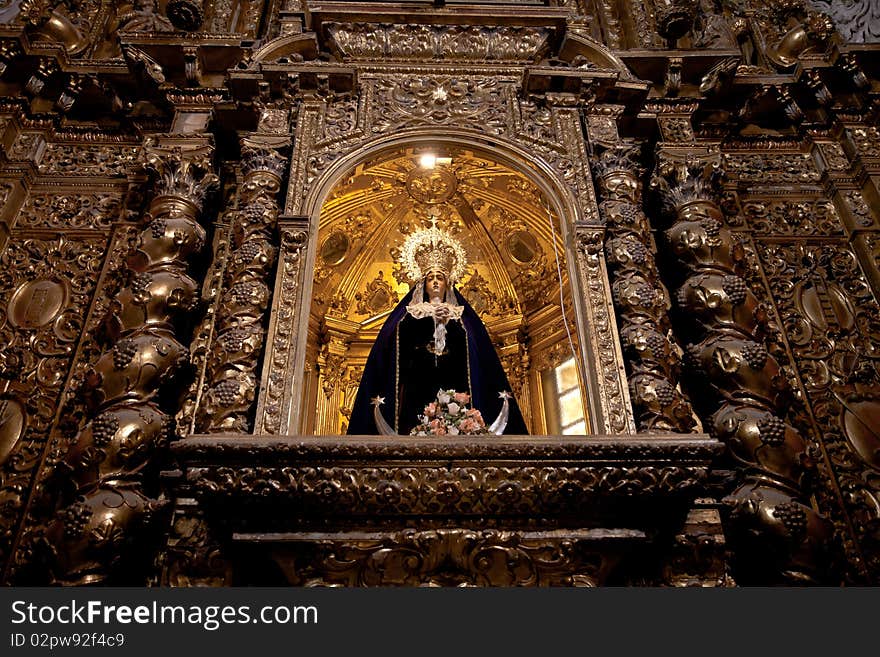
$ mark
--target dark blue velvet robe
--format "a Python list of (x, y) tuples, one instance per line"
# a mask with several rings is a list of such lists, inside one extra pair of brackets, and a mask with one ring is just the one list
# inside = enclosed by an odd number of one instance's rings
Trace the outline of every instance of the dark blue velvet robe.
[[(411, 364), (413, 381), (400, 380), (401, 387), (406, 387), (404, 403), (398, 408), (398, 391), (394, 388), (398, 369), (397, 344), (408, 345), (429, 340), (433, 333), (433, 317), (416, 320), (405, 311), (415, 290), (411, 290), (388, 316), (369, 355), (354, 404), (347, 433), (351, 435), (374, 435), (379, 433), (374, 420), (371, 400), (378, 395), (386, 400), (381, 409), (386, 421), (394, 428), (396, 417), (400, 420), (397, 431), (407, 435), (416, 422), (414, 418), (423, 411), (425, 405), (435, 400), (438, 389), (445, 385), (458, 391), (468, 391), (461, 387), (468, 379), (467, 366), (469, 362), (471, 406), (480, 410), (487, 425), (495, 421), (503, 402), (498, 393), (505, 391), (511, 392), (511, 388), (485, 327), (475, 312), (457, 290), (453, 290), (458, 303), (464, 307), (460, 327), (452, 326), (458, 322), (448, 321), (447, 349), (449, 362), (435, 371), (423, 360)], [(511, 397), (508, 422), (504, 434), (525, 436), (528, 432), (516, 400)], [(433, 380), (432, 373), (441, 376), (445, 381)], [(405, 367), (400, 378), (405, 376)]]

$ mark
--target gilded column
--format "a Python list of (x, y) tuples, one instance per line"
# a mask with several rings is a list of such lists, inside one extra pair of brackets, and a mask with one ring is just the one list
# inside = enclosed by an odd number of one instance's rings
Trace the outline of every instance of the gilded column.
[(688, 318), (693, 342), (687, 345), (686, 361), (693, 373), (709, 386), (698, 401), (713, 436), (726, 444), (731, 463), (740, 474), (734, 489), (725, 499), (727, 532), (731, 547), (735, 550), (736, 578), (741, 584), (774, 582), (792, 584), (821, 582), (830, 532), (827, 522), (809, 505), (804, 484), (809, 467), (805, 441), (796, 429), (783, 420), (790, 390), (779, 364), (763, 343), (768, 330), (767, 316), (741, 275), (746, 264), (743, 248), (724, 224), (722, 211), (713, 196), (712, 185), (718, 174), (718, 160), (710, 153), (681, 152), (662, 153), (654, 181), (674, 222), (664, 235), (681, 274), (676, 300), (682, 316)]
[(267, 283), (277, 254), (273, 242), (279, 211), (277, 198), (287, 161), (277, 150), (246, 138), (242, 147), (243, 180), (238, 191), (240, 209), (234, 216), (233, 242), (234, 246), (226, 276), (225, 288), (216, 322), (217, 334), (209, 352), (207, 390), (201, 401), (197, 429), (205, 433), (236, 433), (249, 432), (252, 426), (250, 415), (255, 398), (257, 385), (256, 372), (265, 334), (264, 316), (271, 295)]
[(171, 421), (165, 400), (177, 394), (174, 378), (189, 352), (178, 339), (176, 325), (196, 304), (199, 284), (187, 274), (188, 263), (205, 245), (205, 231), (196, 220), (207, 195), (219, 182), (211, 170), (212, 147), (206, 137), (157, 136), (147, 138), (144, 149), (145, 168), (155, 175), (155, 193), (145, 217), (145, 223), (127, 260), (128, 280), (116, 297), (103, 326), (105, 349), (86, 376), (81, 395), (88, 419), (57, 472), (69, 483), (59, 499), (57, 515), (32, 540), (33, 558), (55, 584), (78, 585), (140, 581), (148, 565), (155, 523), (163, 506), (146, 488), (145, 472), (158, 449), (167, 441)]
[(641, 206), (642, 190), (635, 146), (620, 146), (603, 151), (594, 167), (601, 194), (600, 210), (607, 225), (605, 248), (607, 262), (612, 275), (612, 289), (619, 318), (620, 334), (627, 362), (629, 388), (639, 431), (669, 431), (685, 433), (698, 430), (699, 423), (690, 405), (677, 384), (680, 375), (682, 350), (674, 338), (667, 313), (670, 303), (668, 292), (661, 281), (654, 257), (656, 250), (650, 226)]

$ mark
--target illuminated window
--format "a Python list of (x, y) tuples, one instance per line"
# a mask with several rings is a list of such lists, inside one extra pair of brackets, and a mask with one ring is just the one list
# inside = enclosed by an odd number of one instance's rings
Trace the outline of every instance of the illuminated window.
[(544, 381), (547, 405), (548, 427), (552, 433), (558, 433), (564, 435), (586, 435), (586, 424), (576, 361), (572, 358), (546, 373)]

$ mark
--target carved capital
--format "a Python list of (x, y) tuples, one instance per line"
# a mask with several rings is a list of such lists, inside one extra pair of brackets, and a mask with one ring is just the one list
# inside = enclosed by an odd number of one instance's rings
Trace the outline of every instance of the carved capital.
[(607, 200), (620, 200), (638, 203), (640, 199), (640, 184), (639, 179), (643, 171), (639, 163), (639, 147), (626, 145), (608, 149), (601, 153), (594, 165), (594, 169), (602, 192)]
[(657, 165), (650, 185), (661, 192), (665, 209), (673, 215), (689, 204), (702, 201), (713, 201), (716, 189), (723, 172), (720, 153), (711, 150), (699, 149), (690, 149), (681, 151), (664, 150), (659, 153)]
[(168, 18), (175, 27), (186, 32), (192, 32), (198, 30), (204, 21), (204, 17), (202, 0), (170, 0), (166, 7), (166, 13)]
[(145, 168), (156, 176), (155, 189), (156, 194), (151, 205), (151, 212), (155, 215), (166, 213), (174, 213), (174, 208), (178, 208), (182, 213), (194, 216), (199, 212), (208, 194), (219, 186), (219, 178), (213, 173), (211, 159), (214, 149), (204, 140), (197, 141), (182, 139), (148, 137), (145, 141), (142, 158)]
[(656, 18), (658, 33), (664, 38), (670, 41), (675, 41), (688, 33), (692, 28), (697, 12), (695, 3), (685, 0), (657, 0)]
[[(274, 195), (279, 191), (281, 181), (284, 175), (287, 164), (287, 159), (272, 148), (245, 144), (242, 148), (242, 168), (244, 177), (252, 183), (254, 178), (268, 178), (264, 184), (266, 193)], [(252, 194), (256, 190), (244, 189)]]

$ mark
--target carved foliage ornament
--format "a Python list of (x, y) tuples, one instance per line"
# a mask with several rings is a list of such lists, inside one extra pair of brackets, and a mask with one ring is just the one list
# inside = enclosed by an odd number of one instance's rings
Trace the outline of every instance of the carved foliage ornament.
[(412, 76), (403, 77), (387, 76), (375, 81), (375, 115), (372, 128), (374, 132), (391, 132), (402, 127), (425, 125), (462, 126), (474, 127), (492, 134), (501, 134), (506, 128), (505, 89), (511, 85), (490, 77)]
[(106, 229), (121, 217), (122, 202), (121, 196), (106, 194), (70, 194), (60, 195), (44, 193), (31, 193), (19, 214), (17, 225), (21, 227), (42, 228), (89, 228)]
[(880, 487), (877, 483), (880, 470), (880, 437), (877, 430), (877, 419), (880, 412), (880, 356), (877, 346), (880, 335), (880, 313), (870, 287), (864, 279), (857, 260), (845, 242), (826, 244), (785, 244), (768, 241), (758, 245), (758, 252), (779, 308), (785, 333), (793, 351), (838, 487), (847, 492), (848, 512), (868, 568), (874, 577), (880, 572), (876, 531), (880, 501)]
[(4, 501), (0, 508), (0, 562), (6, 561), (34, 473), (44, 453), (49, 432), (82, 326), (91, 295), (102, 266), (106, 239), (75, 240), (60, 238), (55, 240), (33, 239), (12, 242), (0, 257), (0, 340), (4, 346), (0, 353), (0, 385), (5, 392), (0, 397), (0, 495)]
[(312, 540), (276, 546), (275, 559), (295, 564), (295, 568), (284, 568), (292, 577), (291, 584), (302, 586), (598, 586), (603, 583), (616, 559), (603, 551), (589, 532), (565, 532), (561, 535), (551, 533), (461, 529), (441, 529), (424, 531), (407, 530), (382, 537), (356, 538), (343, 535), (328, 535)]

